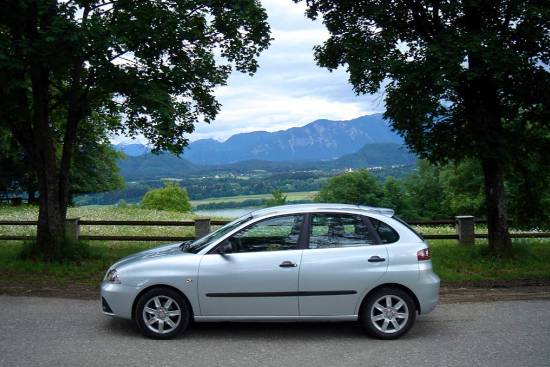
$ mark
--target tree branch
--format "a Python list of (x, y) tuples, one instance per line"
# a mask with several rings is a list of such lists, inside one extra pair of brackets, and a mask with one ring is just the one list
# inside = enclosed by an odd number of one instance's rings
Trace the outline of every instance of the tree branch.
[[(71, 86), (68, 97), (68, 110), (64, 137), (62, 151), (59, 174), (60, 198), (61, 202), (65, 204), (68, 203), (69, 196), (69, 172), (72, 159), (74, 144), (77, 136), (78, 126), (80, 121), (83, 117), (84, 113), (84, 100), (81, 89), (82, 85), (81, 78), (84, 65), (84, 54), (76, 59), (73, 66)], [(83, 14), (81, 27), (85, 27), (90, 11), (90, 6), (85, 6)]]
[(441, 21), (439, 13), (440, 5), (440, 0), (433, 0), (432, 3), (432, 20), (434, 28), (436, 32), (441, 30)]
[(515, 1), (513, 0), (509, 0), (505, 11), (505, 16), (502, 25), (502, 30), (503, 34), (507, 34), (509, 29), (509, 26), (511, 21), (513, 10), (513, 6), (515, 5)]
[(420, 1), (416, 0), (407, 0), (406, 2), (411, 11), (414, 25), (418, 32), (422, 36), (426, 39), (431, 39), (433, 35), (433, 27), (429, 20), (428, 14), (425, 8)]

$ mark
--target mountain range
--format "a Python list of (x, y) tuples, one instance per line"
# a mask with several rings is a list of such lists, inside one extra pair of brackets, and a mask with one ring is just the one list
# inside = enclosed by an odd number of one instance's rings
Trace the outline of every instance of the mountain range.
[(256, 170), (265, 170), (273, 172), (286, 172), (296, 170), (323, 170), (412, 164), (417, 160), (416, 156), (407, 150), (401, 137), (392, 131), (388, 123), (382, 119), (382, 115), (376, 114), (345, 121), (317, 120), (302, 127), (297, 127), (275, 132), (261, 131), (234, 135), (222, 143), (213, 139), (203, 139), (191, 143), (180, 158), (165, 152), (154, 156), (146, 146), (139, 144), (119, 144), (114, 148), (125, 153), (128, 157), (119, 161), (120, 172), (125, 179), (130, 181), (205, 175), (232, 172), (250, 172)]
[[(206, 165), (218, 165), (250, 160), (277, 161), (312, 161), (333, 159), (356, 152), (366, 144), (375, 143), (392, 143), (403, 144), (402, 138), (391, 130), (388, 122), (383, 119), (381, 114), (373, 114), (359, 117), (348, 121), (335, 121), (323, 119), (314, 121), (302, 127), (295, 127), (285, 130), (273, 132), (260, 131), (236, 134), (223, 142), (212, 139), (203, 139), (190, 143), (181, 157), (195, 164)], [(138, 156), (148, 153), (147, 147), (139, 144), (120, 144), (114, 147), (130, 156)]]
[(277, 161), (249, 160), (220, 165), (199, 165), (182, 158), (177, 157), (170, 154), (130, 156), (125, 159), (119, 161), (120, 174), (128, 181), (153, 180), (165, 178), (176, 178), (192, 176), (206, 176), (227, 173), (243, 173), (262, 170), (273, 172), (287, 172), (301, 170), (325, 170), (400, 165), (407, 165), (412, 164), (418, 159), (415, 155), (407, 151), (403, 145), (395, 143), (375, 143), (365, 145), (357, 152), (345, 155), (333, 160), (305, 161)]

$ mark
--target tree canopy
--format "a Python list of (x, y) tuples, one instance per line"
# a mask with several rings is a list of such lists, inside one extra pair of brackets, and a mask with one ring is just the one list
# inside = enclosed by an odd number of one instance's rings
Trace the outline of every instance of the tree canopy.
[[(334, 202), (393, 208), (397, 215), (408, 220), (446, 219), (458, 215), (473, 215), (483, 217), (485, 210), (484, 180), (479, 168), (480, 162), (471, 158), (458, 163), (453, 162), (443, 165), (436, 165), (424, 160), (418, 161), (416, 170), (399, 180), (390, 176), (382, 180), (366, 170), (345, 173), (332, 178), (321, 189), (315, 201), (326, 202)], [(543, 188), (536, 190), (545, 184), (550, 184), (550, 172), (537, 172), (535, 190), (524, 189), (524, 175), (514, 171), (508, 175), (505, 186), (508, 195), (509, 211), (515, 228), (533, 229), (538, 228), (548, 229), (550, 224), (550, 190)]]
[(535, 0), (512, 1), (452, 0), (443, 1), (405, 0), (386, 2), (370, 0), (349, 1), (327, 0), (306, 0), (308, 17), (321, 17), (331, 35), (326, 42), (315, 49), (315, 56), (320, 66), (333, 70), (343, 65), (348, 70), (350, 82), (357, 93), (376, 93), (383, 87), (386, 105), (386, 116), (413, 151), (433, 162), (445, 162), (467, 158), (479, 159), (484, 176), (490, 246), (496, 253), (504, 254), (512, 248), (507, 229), (507, 218), (503, 183), (505, 170), (515, 160), (521, 160), (533, 154), (544, 154), (550, 142), (548, 102), (550, 98), (550, 10), (546, 2)]
[(87, 128), (97, 128), (99, 123), (93, 114), (110, 115), (112, 119), (101, 119), (101, 127), (113, 134), (144, 135), (157, 151), (164, 150), (179, 154), (187, 143), (187, 136), (198, 122), (211, 122), (221, 108), (213, 93), (214, 87), (225, 84), (232, 69), (251, 74), (258, 69), (257, 56), (269, 45), (270, 39), (266, 13), (257, 0), (168, 0), (164, 1), (104, 0), (60, 1), (52, 0), (23, 0), (4, 2), (0, 18), (0, 124), (9, 129), (27, 155), (37, 176), (40, 195), (40, 208), (37, 233), (39, 245), (46, 247), (58, 246), (64, 235), (64, 221), (70, 190), (69, 172), (77, 146), (77, 139)]
[[(125, 186), (124, 179), (119, 174), (118, 160), (124, 158), (123, 154), (114, 150), (104, 129), (99, 124), (89, 126), (80, 133), (77, 139), (73, 160), (70, 170), (70, 176), (71, 184), (69, 193), (71, 197), (78, 194), (95, 193), (121, 189)], [(30, 203), (34, 202), (38, 186), (36, 174), (26, 153), (12, 136), (10, 130), (0, 129), (0, 170), (2, 174), (0, 178), (0, 192), (10, 193), (20, 195), (25, 192)], [(59, 146), (55, 149), (59, 152)]]
[(381, 206), (383, 199), (382, 189), (374, 176), (370, 174), (367, 170), (357, 170), (359, 171), (350, 172), (331, 178), (328, 182), (326, 186), (321, 189), (316, 199), (321, 202), (337, 202), (362, 205)]

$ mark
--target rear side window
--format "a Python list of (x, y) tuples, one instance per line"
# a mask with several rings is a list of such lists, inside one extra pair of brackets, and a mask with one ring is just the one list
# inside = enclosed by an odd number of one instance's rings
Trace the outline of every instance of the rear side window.
[(371, 222), (375, 230), (378, 234), (382, 243), (386, 244), (391, 243), (397, 242), (399, 240), (399, 236), (397, 232), (391, 227), (387, 224), (374, 218), (370, 217), (369, 219)]
[(396, 216), (391, 217), (396, 220), (400, 223), (407, 227), (410, 230), (417, 236), (422, 240), (424, 240), (423, 236), (407, 223), (403, 220), (400, 218)]
[(362, 217), (356, 215), (338, 214), (313, 214), (310, 232), (309, 248), (313, 249), (326, 248), (335, 248), (348, 247), (367, 246), (373, 244), (373, 240), (370, 235), (367, 227)]

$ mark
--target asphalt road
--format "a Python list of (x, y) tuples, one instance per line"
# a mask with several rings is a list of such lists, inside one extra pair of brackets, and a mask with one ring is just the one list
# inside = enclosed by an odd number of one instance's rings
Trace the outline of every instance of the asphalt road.
[(419, 318), (410, 333), (397, 341), (380, 341), (366, 338), (355, 323), (245, 324), (195, 324), (186, 335), (175, 340), (159, 341), (144, 339), (130, 322), (113, 319), (100, 314), (98, 302), (91, 301), (48, 298), (0, 296), (0, 366), (186, 366), (293, 366), (482, 366), (550, 366), (550, 301), (525, 301), (448, 304), (441, 305), (431, 314)]

